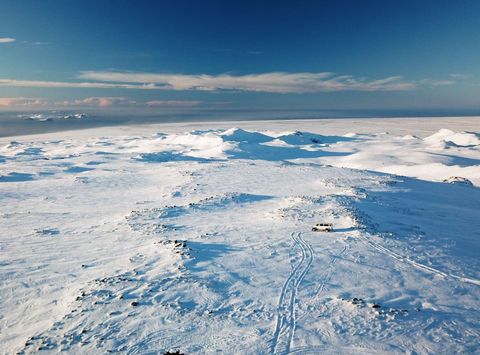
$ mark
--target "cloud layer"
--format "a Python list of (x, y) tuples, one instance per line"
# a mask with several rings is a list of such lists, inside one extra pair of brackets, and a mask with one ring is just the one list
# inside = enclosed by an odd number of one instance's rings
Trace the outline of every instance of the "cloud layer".
[(157, 107), (180, 108), (191, 107), (201, 105), (203, 101), (189, 100), (152, 100), (144, 102), (140, 102), (124, 97), (89, 97), (81, 99), (76, 99), (60, 101), (55, 101), (39, 98), (12, 97), (6, 98), (0, 97), (0, 108), (26, 108), (58, 108), (91, 107), (98, 107), (102, 108), (113, 107), (123, 107), (127, 106), (132, 107)]
[(197, 106), (201, 104), (201, 101), (193, 100), (153, 100), (145, 102), (147, 103), (145, 104), (150, 107), (190, 107)]
[[(122, 72), (108, 71), (82, 71), (77, 77), (86, 81), (76, 82), (0, 79), (0, 86), (13, 87), (46, 88), (72, 88), (105, 89), (161, 90), (178, 91), (216, 91), (277, 93), (282, 94), (293, 93), (297, 94), (308, 93), (352, 91), (370, 92), (411, 90), (421, 86), (442, 86), (455, 84), (457, 80), (452, 75), (449, 80), (441, 80), (425, 79), (413, 81), (404, 79), (400, 76), (392, 76), (375, 80), (349, 75), (339, 75), (327, 72), (313, 73), (307, 72), (295, 73), (277, 72), (241, 75), (223, 74), (215, 75), (201, 74), (195, 75)], [(167, 101), (157, 105), (168, 105)], [(154, 100), (151, 106), (155, 105)]]
[(158, 89), (152, 84), (131, 84), (111, 83), (89, 82), (68, 82), (48, 81), (26, 80), (4, 79), (0, 79), (0, 86), (13, 87), (45, 88), (80, 88), (103, 89)]
[(415, 89), (416, 83), (405, 81), (399, 76), (393, 76), (377, 80), (369, 80), (365, 78), (359, 78), (349, 75), (336, 75), (328, 72), (314, 73), (305, 72), (301, 73), (294, 73), (278, 72), (242, 75), (234, 75), (228, 74), (212, 75), (202, 74), (196, 75), (176, 74), (132, 73), (105, 71), (85, 71), (80, 73), (79, 78), (106, 83), (145, 85), (152, 85), (156, 88), (168, 90), (189, 90), (216, 91), (220, 90), (264, 92), (275, 93), (308, 93), (342, 91), (398, 91)]
[(0, 79), (0, 86), (44, 88), (76, 88), (109, 89), (163, 90), (182, 91), (240, 91), (278, 93), (284, 94), (289, 93), (307, 93), (345, 91), (399, 91), (415, 89), (417, 83), (404, 80), (399, 75), (376, 80), (370, 80), (349, 75), (336, 75), (328, 72), (316, 73), (292, 73), (278, 72), (242, 75), (235, 75), (227, 74), (213, 75), (201, 74), (197, 75), (175, 74), (133, 73), (102, 71), (86, 71), (79, 74), (80, 79), (89, 80), (82, 82), (68, 82), (6, 79)]
[(54, 105), (59, 106), (77, 106), (84, 107), (88, 106), (99, 107), (124, 106), (135, 105), (138, 103), (137, 102), (123, 97), (88, 97), (88, 98), (69, 101), (55, 102)]
[(16, 41), (16, 39), (8, 37), (0, 37), (0, 43), (12, 43)]
[(38, 107), (47, 106), (48, 102), (46, 100), (33, 98), (17, 97), (4, 98), (0, 97), (0, 108), (3, 107)]

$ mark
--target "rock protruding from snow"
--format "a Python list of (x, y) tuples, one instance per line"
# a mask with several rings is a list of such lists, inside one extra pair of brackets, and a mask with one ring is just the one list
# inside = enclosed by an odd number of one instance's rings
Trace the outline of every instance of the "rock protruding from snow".
[(452, 184), (456, 184), (468, 186), (473, 186), (473, 183), (469, 180), (465, 178), (457, 176), (452, 176), (447, 179), (443, 180), (443, 182)]

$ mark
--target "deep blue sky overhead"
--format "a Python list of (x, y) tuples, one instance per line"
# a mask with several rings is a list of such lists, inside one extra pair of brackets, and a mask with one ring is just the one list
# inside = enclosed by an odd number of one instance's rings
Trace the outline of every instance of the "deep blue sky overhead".
[(87, 107), (102, 110), (118, 108), (155, 111), (174, 108), (317, 109), (454, 109), (480, 109), (480, 1), (161, 1), (36, 1), (0, 0), (0, 110), (71, 108)]

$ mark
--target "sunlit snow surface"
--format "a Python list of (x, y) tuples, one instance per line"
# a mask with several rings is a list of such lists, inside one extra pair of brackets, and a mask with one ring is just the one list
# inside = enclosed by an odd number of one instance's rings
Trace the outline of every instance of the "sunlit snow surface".
[[(388, 353), (479, 353), (480, 349), (480, 143), (479, 133), (445, 130), (420, 138), (412, 135), (370, 134), (327, 135), (277, 130), (259, 122), (257, 130), (225, 129), (164, 134), (63, 138), (21, 137), (0, 146), (0, 352), (5, 354), (37, 352), (155, 354), (164, 352), (245, 354)], [(315, 223), (333, 223), (333, 233), (310, 231)]]

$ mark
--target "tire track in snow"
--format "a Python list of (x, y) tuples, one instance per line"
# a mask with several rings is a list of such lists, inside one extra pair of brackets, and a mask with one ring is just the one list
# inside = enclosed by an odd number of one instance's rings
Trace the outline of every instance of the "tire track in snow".
[(330, 280), (333, 272), (332, 268), (339, 257), (340, 258), (349, 249), (349, 245), (347, 243), (340, 252), (340, 253), (332, 255), (329, 263), (327, 272), (324, 275), (320, 281), (320, 284), (316, 290), (313, 297), (317, 297), (324, 289), (326, 285)]
[[(315, 291), (311, 299), (316, 299), (324, 290), (329, 281), (330, 281), (334, 271), (334, 265), (338, 259), (344, 255), (350, 248), (350, 244), (345, 244), (340, 252), (336, 254), (331, 254), (330, 260), (327, 266), (326, 265), (326, 270), (320, 280), (320, 284)], [(307, 346), (302, 348), (298, 348), (290, 351), (290, 353), (296, 353), (297, 349), (304, 349), (301, 351), (305, 351), (309, 349)], [(308, 314), (304, 314), (300, 319), (304, 319)], [(315, 350), (311, 350), (311, 353), (316, 353)]]
[(308, 346), (300, 347), (290, 351), (286, 354), (314, 354), (314, 355), (322, 353), (334, 354), (339, 353), (365, 355), (379, 354), (383, 354), (386, 352), (368, 348), (363, 347), (357, 346), (359, 347), (351, 346), (345, 346), (341, 347), (337, 346), (337, 350), (332, 350), (332, 345), (317, 345), (315, 346)]
[[(277, 348), (281, 343), (285, 342), (285, 352), (289, 352), (293, 344), (293, 340), (296, 326), (296, 315), (297, 295), (301, 284), (312, 264), (314, 259), (314, 254), (313, 249), (301, 236), (301, 232), (294, 232), (290, 235), (294, 243), (294, 247), (298, 246), (302, 254), (300, 261), (293, 269), (284, 284), (281, 290), (277, 306), (276, 323), (271, 350), (272, 354), (277, 352)], [(285, 334), (287, 334), (286, 340), (283, 339)]]
[(419, 269), (447, 278), (452, 278), (458, 280), (462, 282), (468, 283), (480, 286), (480, 280), (473, 279), (459, 276), (452, 274), (448, 274), (442, 271), (426, 265), (417, 262), (409, 258), (396, 253), (393, 251), (369, 239), (365, 236), (361, 236), (365, 243), (375, 249), (403, 263), (409, 264)]

